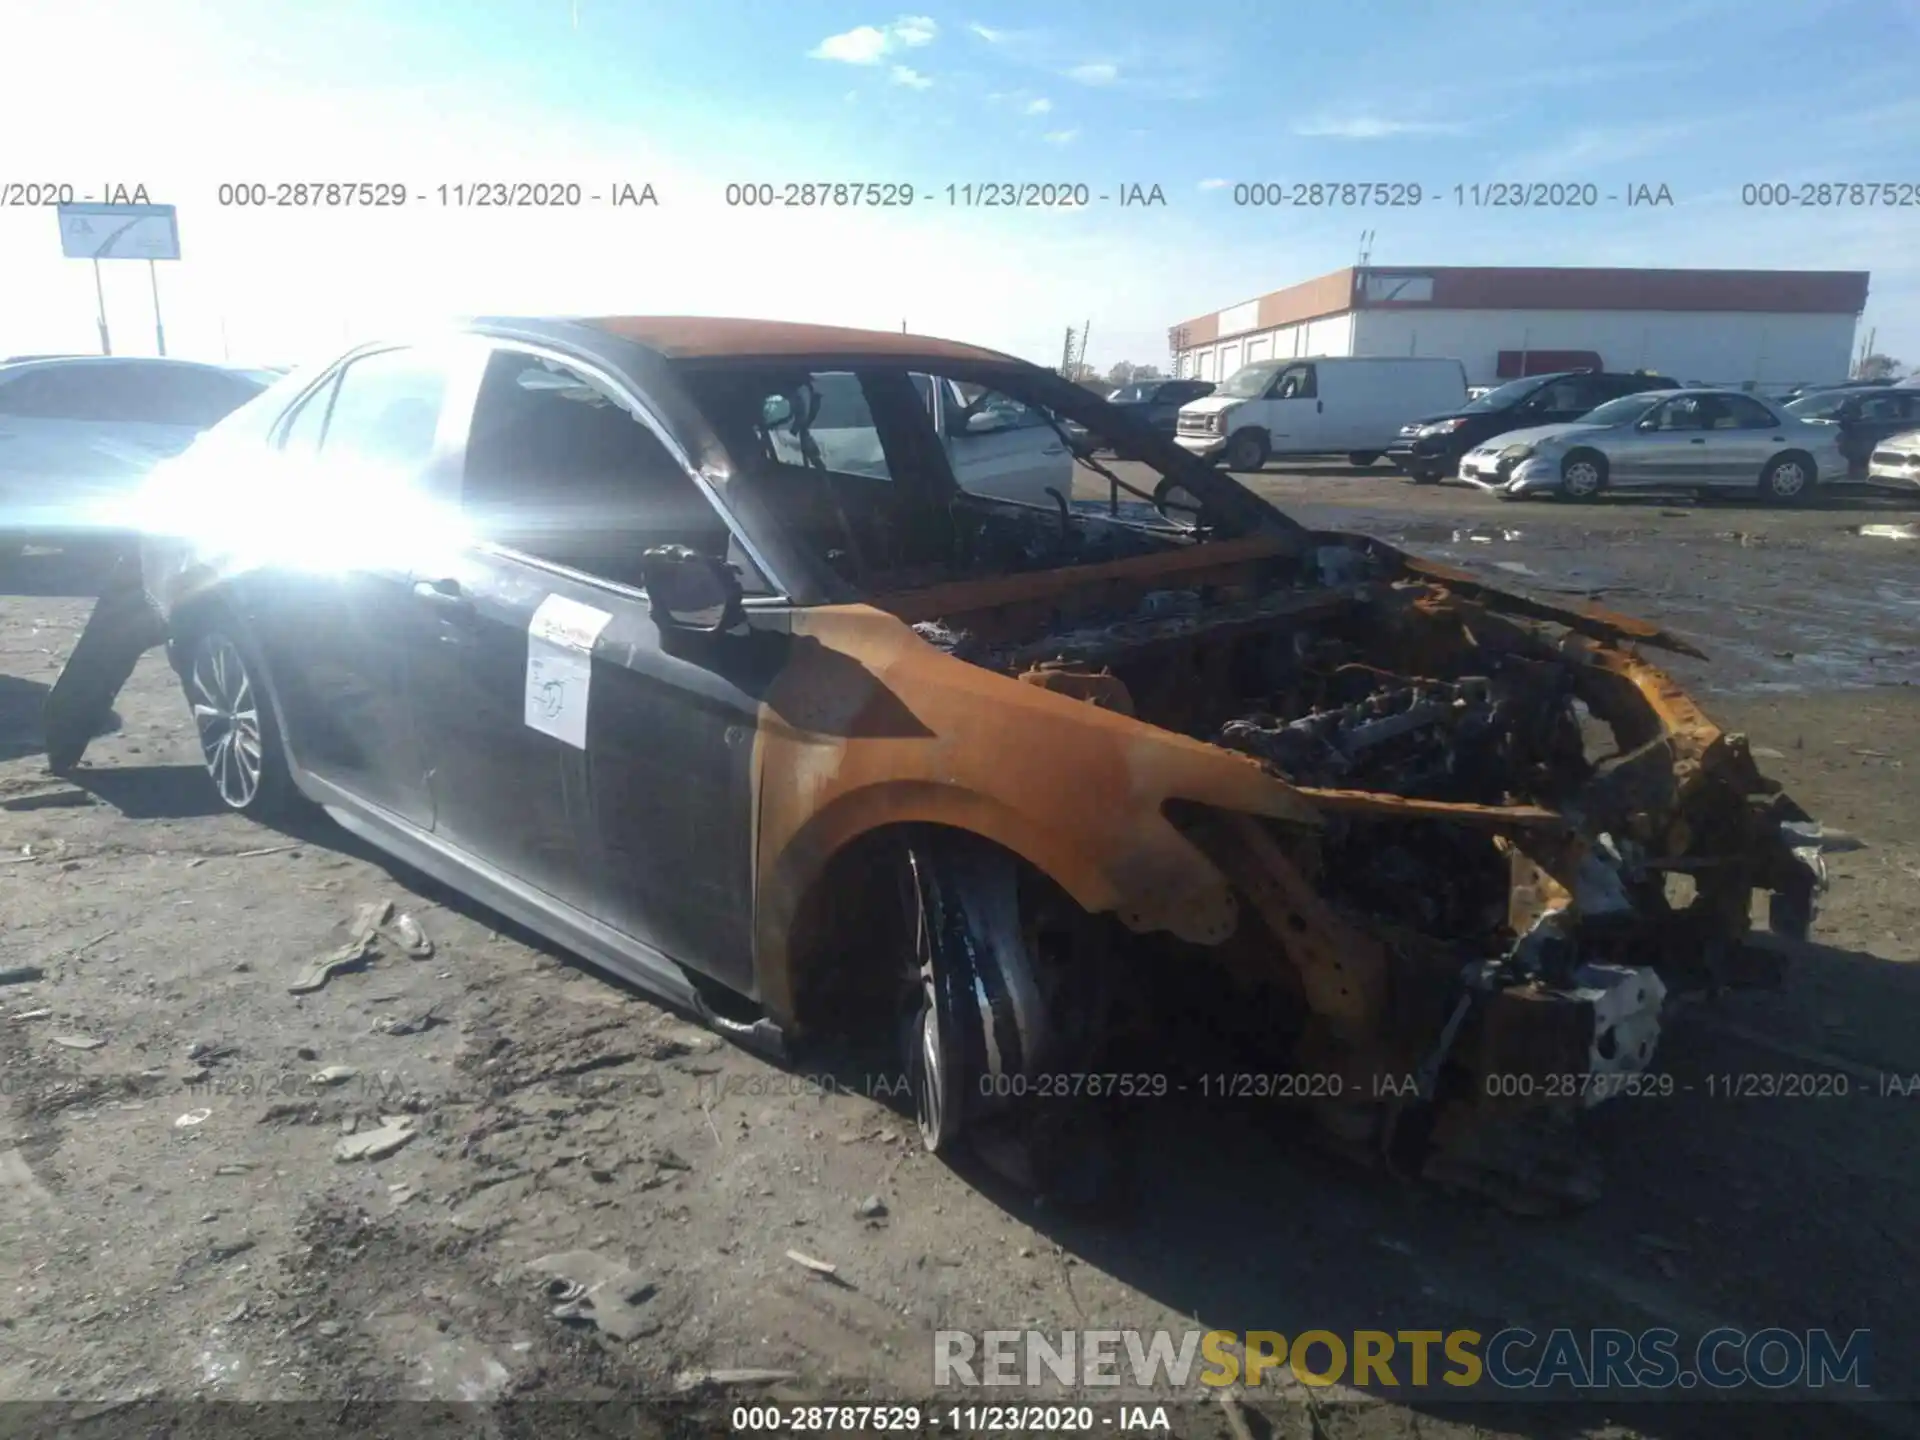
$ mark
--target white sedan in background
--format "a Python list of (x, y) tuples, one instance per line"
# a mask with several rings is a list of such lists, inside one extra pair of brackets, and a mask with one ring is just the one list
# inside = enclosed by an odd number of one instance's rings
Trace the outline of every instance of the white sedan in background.
[(1920, 491), (1920, 430), (1909, 430), (1880, 441), (1870, 453), (1867, 482), (1875, 486), (1908, 491)]
[(1546, 493), (1584, 502), (1610, 490), (1747, 491), (1771, 503), (1792, 504), (1808, 500), (1820, 485), (1845, 480), (1848, 468), (1835, 426), (1800, 420), (1779, 407), (1740, 390), (1694, 388), (1637, 393), (1605, 403), (1574, 422), (1507, 432), (1466, 453), (1460, 464), (1461, 479), (1512, 500)]
[[(913, 379), (929, 407), (959, 487), (971, 494), (1054, 508), (1054, 491), (1071, 502), (1075, 462), (1066, 439), (1049, 416), (1009, 398), (944, 379), (937, 382), (922, 374)], [(819, 402), (806, 430), (827, 469), (891, 479), (859, 381), (851, 373), (814, 376)], [(776, 448), (787, 463), (804, 464), (803, 448), (791, 425), (791, 415), (782, 414), (771, 434)]]

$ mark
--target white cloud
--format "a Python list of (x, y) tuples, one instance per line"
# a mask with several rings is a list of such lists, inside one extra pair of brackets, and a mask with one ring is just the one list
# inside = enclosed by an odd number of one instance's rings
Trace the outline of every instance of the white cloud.
[(1053, 109), (1052, 103), (1049, 99), (1042, 97), (1029, 101), (1025, 108), (1025, 113), (1029, 115), (1040, 115), (1048, 113)]
[(1199, 182), (1197, 188), (1204, 191), (1209, 191), (1227, 187), (1230, 183), (1227, 179), (1209, 178)]
[(1080, 131), (1076, 128), (1047, 132), (1043, 137), (1048, 143), (1059, 146), (1070, 144), (1079, 137)]
[(1112, 84), (1119, 78), (1119, 68), (1110, 62), (1090, 62), (1073, 67), (1067, 73), (1068, 77), (1082, 84), (1098, 86)]
[(1458, 135), (1468, 129), (1464, 124), (1453, 122), (1402, 121), (1371, 115), (1355, 115), (1343, 117), (1310, 120), (1295, 126), (1292, 133), (1300, 137), (1364, 140), (1409, 136)]
[(890, 82), (896, 85), (918, 90), (930, 88), (934, 83), (931, 78), (909, 67), (902, 65), (893, 65), (890, 71)]
[(990, 44), (998, 44), (1005, 38), (1007, 32), (986, 26), (977, 22), (969, 23), (969, 30), (981, 39)]
[(849, 64), (872, 65), (899, 49), (923, 46), (932, 42), (938, 34), (937, 22), (925, 16), (903, 16), (885, 26), (863, 25), (825, 38), (808, 53), (809, 57)]

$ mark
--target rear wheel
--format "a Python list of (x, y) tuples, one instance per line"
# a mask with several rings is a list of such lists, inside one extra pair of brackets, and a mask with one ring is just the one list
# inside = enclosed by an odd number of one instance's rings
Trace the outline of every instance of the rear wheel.
[(1269, 456), (1269, 440), (1264, 432), (1250, 429), (1241, 431), (1231, 438), (1225, 450), (1225, 468), (1231, 471), (1256, 472), (1264, 468)]
[(1797, 451), (1775, 457), (1763, 470), (1758, 484), (1763, 500), (1778, 504), (1802, 504), (1813, 492), (1816, 472), (1810, 459)]
[(262, 820), (284, 813), (295, 795), (282, 740), (257, 658), (236, 627), (222, 617), (211, 617), (187, 642), (181, 676), (195, 723), (204, 763), (221, 802), (231, 810)]
[(1568, 455), (1561, 465), (1561, 494), (1569, 499), (1582, 502), (1593, 500), (1605, 489), (1608, 478), (1608, 467), (1604, 456), (1593, 450), (1576, 450)]

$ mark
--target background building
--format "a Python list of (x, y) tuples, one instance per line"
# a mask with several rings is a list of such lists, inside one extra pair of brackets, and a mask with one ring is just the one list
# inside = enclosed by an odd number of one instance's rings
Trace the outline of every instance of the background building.
[(1446, 355), (1463, 361), (1471, 384), (1490, 384), (1528, 374), (1587, 367), (1621, 371), (1652, 369), (1681, 380), (1765, 388), (1846, 378), (1869, 280), (1868, 272), (1451, 267), (1349, 267), (1172, 327), (1169, 338), (1177, 375), (1220, 380), (1245, 363), (1308, 356)]

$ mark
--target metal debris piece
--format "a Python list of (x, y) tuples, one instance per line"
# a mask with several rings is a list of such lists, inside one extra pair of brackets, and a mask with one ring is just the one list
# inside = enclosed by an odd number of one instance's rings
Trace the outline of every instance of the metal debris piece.
[(15, 1022), (23, 1022), (46, 1018), (50, 1017), (54, 1012), (49, 1008), (39, 1008), (16, 1013), (12, 1018)]
[(873, 1219), (887, 1216), (889, 1212), (885, 1203), (876, 1195), (871, 1195), (860, 1201), (855, 1208), (856, 1216), (863, 1219)]
[(45, 978), (45, 973), (40, 967), (28, 965), (0, 969), (0, 985), (24, 984), (39, 981)]
[(383, 1159), (395, 1153), (409, 1143), (417, 1134), (416, 1122), (409, 1116), (384, 1117), (379, 1127), (342, 1138), (336, 1145), (334, 1153), (337, 1162)]
[(234, 853), (233, 858), (256, 858), (291, 852), (302, 847), (297, 843), (291, 843), (252, 849)]
[(653, 1328), (637, 1307), (652, 1295), (655, 1287), (623, 1261), (615, 1261), (589, 1250), (578, 1250), (541, 1257), (531, 1263), (535, 1271), (552, 1276), (545, 1289), (555, 1319), (588, 1322), (615, 1340), (630, 1341)]
[(1869, 524), (1858, 527), (1856, 533), (1864, 537), (1903, 540), (1911, 540), (1920, 539), (1920, 527), (1912, 524)]
[(72, 1050), (87, 1051), (97, 1050), (105, 1045), (105, 1041), (94, 1037), (81, 1035), (57, 1035), (50, 1038), (53, 1044)]
[(353, 1067), (342, 1065), (332, 1065), (319, 1070), (309, 1077), (309, 1084), (322, 1087), (342, 1084), (356, 1078), (359, 1072)]
[(434, 945), (416, 918), (408, 913), (401, 913), (379, 927), (378, 936), (412, 961), (430, 959), (434, 953)]
[(767, 1384), (798, 1378), (795, 1371), (759, 1368), (737, 1368), (716, 1370), (680, 1372), (675, 1381), (675, 1389), (683, 1393), (712, 1385), (717, 1386)]
[(178, 1129), (192, 1128), (202, 1124), (212, 1116), (212, 1109), (201, 1108), (181, 1114), (174, 1122), (174, 1127)]
[(361, 935), (338, 947), (308, 964), (288, 988), (290, 994), (301, 995), (316, 992), (325, 986), (336, 974), (362, 966), (371, 956), (373, 949), (372, 935)]
[(837, 1268), (835, 1264), (808, 1256), (795, 1250), (785, 1251), (787, 1258), (812, 1271), (827, 1276), (837, 1276)]
[(412, 1017), (380, 1022), (375, 1027), (376, 1031), (392, 1036), (404, 1036), (422, 1033), (448, 1022), (437, 1014), (437, 1006), (431, 1006), (426, 1010)]

